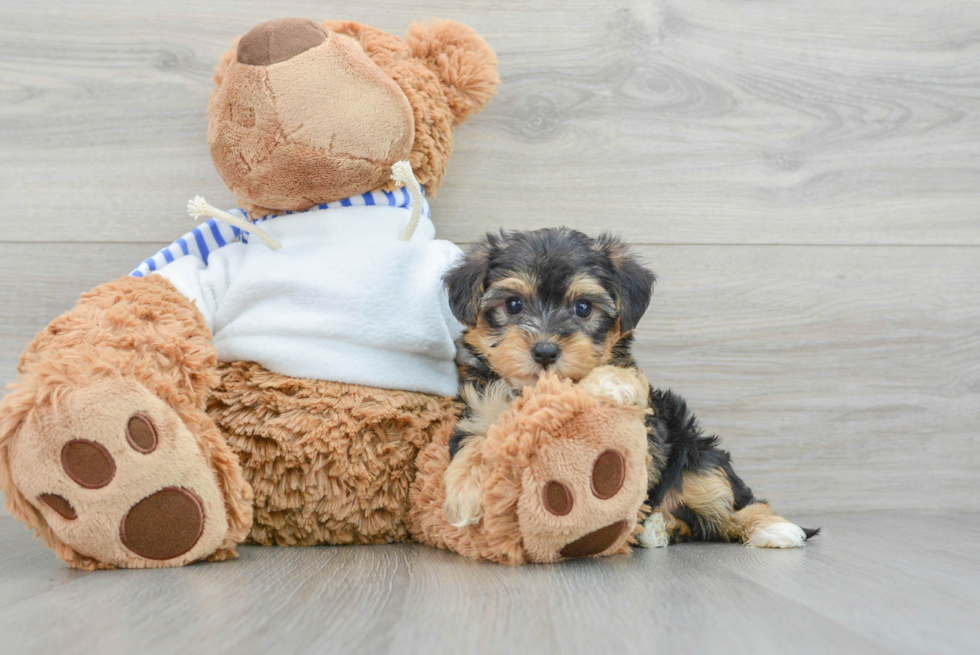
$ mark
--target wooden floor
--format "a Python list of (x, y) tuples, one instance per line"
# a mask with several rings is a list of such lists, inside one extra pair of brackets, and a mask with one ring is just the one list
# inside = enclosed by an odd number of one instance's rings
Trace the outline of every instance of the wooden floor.
[(559, 0), (511, 1), (403, 0), (157, 0), (0, 0), (0, 386), (14, 379), (17, 356), (34, 335), (91, 287), (127, 274), (137, 263), (193, 226), (184, 206), (197, 193), (220, 207), (235, 204), (209, 160), (205, 112), (213, 65), (235, 37), (272, 17), (351, 18), (403, 35), (411, 21), (445, 16), (469, 23), (496, 48), (503, 84), (484, 112), (461, 126), (443, 188), (431, 203), (439, 235), (466, 244), (487, 230), (565, 225), (591, 232), (607, 228), (626, 235), (660, 277), (653, 303), (637, 332), (637, 357), (651, 381), (684, 394), (709, 430), (722, 435), (746, 481), (783, 511), (815, 512), (890, 509), (980, 511), (980, 57), (980, 1), (960, 0), (897, 3), (893, 0)]
[(374, 547), (244, 548), (238, 561), (158, 571), (77, 572), (65, 568), (12, 519), (0, 517), (0, 631), (3, 652), (19, 654), (248, 653), (497, 653), (628, 654), (745, 653), (753, 655), (815, 653), (980, 653), (980, 523), (975, 516), (950, 514), (871, 513), (798, 518), (806, 525), (821, 525), (824, 532), (799, 551), (767, 551), (726, 544), (688, 544), (603, 559), (519, 568), (468, 561), (450, 553), (413, 545)]
[(566, 225), (590, 232), (607, 229), (626, 235), (660, 277), (654, 301), (637, 334), (637, 357), (651, 380), (685, 394), (709, 431), (721, 434), (746, 482), (788, 516), (844, 512), (815, 519), (827, 532), (801, 552), (761, 552), (733, 546), (686, 546), (621, 558), (516, 570), (476, 563), (417, 547), (269, 550), (247, 548), (239, 562), (159, 572), (78, 573), (67, 570), (0, 511), (0, 651), (5, 653), (304, 652), (558, 652), (725, 653), (980, 652), (980, 198), (980, 3), (973, 0), (533, 0), (156, 0), (0, 0), (0, 385), (14, 380), (17, 357), (32, 337), (87, 289), (122, 275), (193, 225), (183, 207), (196, 193), (225, 208), (235, 203), (209, 161), (205, 111), (213, 65), (236, 36), (271, 17), (350, 18), (402, 35), (413, 20), (443, 17), (465, 21), (486, 37), (499, 55), (502, 86), (485, 111), (460, 128), (445, 184), (431, 203), (440, 236), (466, 244), (488, 230)]

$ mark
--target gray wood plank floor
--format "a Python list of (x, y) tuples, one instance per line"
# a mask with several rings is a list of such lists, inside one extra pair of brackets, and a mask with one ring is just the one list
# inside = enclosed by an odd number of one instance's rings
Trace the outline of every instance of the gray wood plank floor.
[(362, 21), (401, 35), (413, 20), (443, 17), (467, 22), (484, 35), (499, 54), (503, 85), (483, 115), (463, 126), (434, 218), (443, 238), (468, 242), (487, 229), (543, 227), (562, 220), (589, 231), (612, 227), (641, 243), (980, 244), (980, 224), (975, 220), (980, 171), (975, 148), (980, 127), (979, 3), (966, 0), (897, 3), (893, 0), (782, 0), (747, 2), (720, 0), (572, 0), (501, 1), (173, 0), (47, 0), (33, 3), (5, 0), (0, 5), (0, 168), (8, 191), (3, 206), (10, 215), (32, 217), (5, 224), (4, 238), (15, 241), (169, 241), (186, 230), (185, 199), (199, 193), (221, 207), (234, 202), (211, 165), (205, 142), (205, 106), (214, 64), (233, 39), (261, 20), (283, 16), (332, 17)]
[(650, 378), (687, 396), (709, 430), (722, 434), (746, 480), (785, 514), (826, 531), (801, 552), (765, 552), (727, 545), (687, 545), (623, 557), (514, 570), (415, 546), (296, 549), (245, 548), (239, 561), (154, 572), (79, 573), (65, 568), (20, 526), (0, 511), (0, 651), (7, 653), (335, 652), (670, 653), (980, 653), (980, 304), (980, 2), (964, 0), (897, 3), (893, 0), (534, 0), (373, 0), (355, 3), (330, 0), (45, 0), (0, 0), (0, 384), (11, 381), (17, 357), (30, 338), (90, 287), (127, 273), (137, 262), (190, 228), (183, 204), (198, 192), (220, 207), (235, 203), (209, 162), (204, 114), (213, 64), (235, 36), (272, 17), (350, 18), (401, 34), (413, 20), (444, 16), (470, 23), (498, 50), (503, 85), (485, 112), (461, 128), (446, 183), (431, 204), (439, 236), (466, 244), (488, 229), (566, 225), (587, 231), (616, 230), (636, 244), (662, 280), (636, 340), (638, 356)]
[(966, 514), (925, 515), (904, 512), (797, 517), (803, 524), (823, 526), (823, 533), (799, 551), (767, 551), (726, 544), (687, 544), (604, 559), (517, 568), (469, 561), (447, 552), (406, 544), (377, 547), (245, 548), (237, 561), (157, 571), (78, 572), (67, 569), (9, 517), (0, 517), (0, 633), (6, 653), (235, 653), (471, 653), (749, 653), (756, 655), (799, 653), (980, 653), (980, 517)]
[(892, 0), (705, 0), (371, 1), (113, 0), (0, 1), (0, 183), (4, 207), (0, 240), (0, 386), (13, 380), (17, 357), (34, 334), (94, 285), (127, 274), (138, 262), (191, 227), (185, 200), (199, 193), (221, 207), (235, 203), (211, 165), (206, 142), (206, 104), (213, 64), (234, 38), (259, 21), (282, 15), (358, 19), (402, 35), (413, 20), (447, 16), (470, 24), (498, 51), (503, 85), (486, 110), (461, 128), (446, 183), (431, 204), (440, 236), (465, 244), (487, 230), (565, 225), (588, 231), (611, 229), (630, 238), (661, 277), (652, 308), (637, 332), (638, 359), (650, 378), (687, 396), (709, 430), (722, 434), (747, 481), (784, 511), (900, 509), (980, 511), (980, 131), (980, 3), (969, 0), (896, 3)]

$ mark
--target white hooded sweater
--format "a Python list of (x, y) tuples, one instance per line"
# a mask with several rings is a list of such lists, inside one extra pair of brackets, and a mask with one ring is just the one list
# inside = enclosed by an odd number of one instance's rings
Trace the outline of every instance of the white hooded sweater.
[(273, 372), (289, 376), (455, 396), (458, 388), (455, 341), (463, 330), (450, 311), (441, 277), (462, 253), (452, 242), (436, 240), (426, 201), (418, 226), (409, 242), (398, 240), (412, 215), (409, 194), (376, 192), (264, 220), (261, 228), (281, 243), (279, 251), (227, 224), (209, 221), (142, 263), (133, 275), (161, 274), (200, 309), (213, 333), (213, 343), (220, 361), (254, 361)]

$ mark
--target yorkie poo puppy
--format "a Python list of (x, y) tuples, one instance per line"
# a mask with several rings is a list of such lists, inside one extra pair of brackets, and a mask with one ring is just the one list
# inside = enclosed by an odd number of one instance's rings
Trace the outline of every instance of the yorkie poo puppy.
[(719, 437), (705, 435), (682, 398), (668, 390), (650, 390), (631, 353), (632, 332), (650, 303), (655, 277), (619, 238), (606, 234), (594, 238), (570, 229), (558, 228), (486, 235), (445, 277), (452, 312), (466, 328), (460, 343), (461, 400), (465, 407), (449, 444), (452, 461), (445, 474), (447, 518), (457, 527), (478, 523), (482, 517), (483, 475), (481, 448), (489, 428), (507, 405), (546, 370), (583, 384), (599, 384), (606, 373), (618, 376), (622, 395), (640, 395), (617, 400), (652, 407), (647, 423), (650, 464), (647, 503), (652, 510), (639, 537), (642, 546), (661, 546), (684, 540), (741, 542), (761, 547), (797, 548), (818, 531), (805, 530), (777, 515), (768, 503), (757, 499), (732, 468), (729, 453), (718, 448)]

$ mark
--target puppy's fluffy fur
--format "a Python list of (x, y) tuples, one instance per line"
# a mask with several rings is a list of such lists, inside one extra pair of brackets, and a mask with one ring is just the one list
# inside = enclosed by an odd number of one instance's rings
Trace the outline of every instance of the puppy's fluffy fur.
[(582, 380), (600, 365), (634, 371), (638, 384), (622, 386), (622, 403), (648, 405), (654, 410), (647, 421), (650, 461), (648, 503), (652, 510), (639, 541), (646, 546), (661, 546), (684, 540), (731, 541), (762, 547), (798, 547), (818, 531), (802, 529), (777, 515), (766, 502), (758, 500), (733, 470), (729, 454), (718, 447), (718, 436), (705, 436), (682, 398), (668, 390), (650, 390), (648, 399), (634, 396), (646, 393), (647, 385), (631, 354), (632, 332), (650, 303), (655, 277), (618, 238), (605, 234), (592, 238), (571, 229), (557, 228), (526, 232), (487, 234), (445, 278), (453, 313), (467, 328), (460, 343), (461, 401), (465, 407), (449, 445), (453, 460), (446, 473), (446, 515), (457, 528), (482, 520), (481, 499), (487, 471), (480, 453), (488, 428), (515, 397), (547, 368), (568, 379), (592, 385), (596, 376)]

